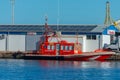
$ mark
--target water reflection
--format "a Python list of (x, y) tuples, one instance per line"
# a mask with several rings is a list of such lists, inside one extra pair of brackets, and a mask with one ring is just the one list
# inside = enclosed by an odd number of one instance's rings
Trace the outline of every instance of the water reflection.
[(33, 66), (33, 63), (35, 65), (39, 64), (38, 65), (45, 68), (46, 66), (46, 68), (51, 67), (66, 67), (71, 68), (69, 67), (76, 68), (101, 68), (105, 69), (110, 68), (120, 68), (120, 62), (118, 61), (108, 61), (104, 62), (96, 61), (63, 61), (49, 60), (37, 60), (39, 61), (33, 60), (16, 60), (10, 59), (12, 60), (9, 59), (7, 60), (0, 60), (1, 63), (4, 63), (2, 64), (0, 64), (0, 66), (8, 65), (5, 67), (13, 68), (14, 66), (18, 66), (23, 67), (27, 65), (31, 66), (29, 65)]
[[(49, 68), (50, 72), (52, 71), (55, 75), (61, 75), (65, 77), (63, 78), (74, 80), (76, 79), (77, 80), (81, 79), (79, 80), (109, 80), (118, 79), (118, 77), (115, 77), (120, 75), (120, 62), (112, 62), (110, 61), (106, 62), (92, 61), (88, 62), (82, 61), (49, 61), (41, 60), (43, 61), (39, 61), (40, 66), (44, 67), (47, 71)], [(49, 73), (45, 74), (48, 75), (49, 75)], [(58, 76), (56, 77), (59, 78)]]
[(120, 67), (120, 63), (118, 62), (113, 62), (109, 61), (105, 62), (93, 61), (53, 61), (55, 60), (51, 61), (45, 60), (40, 60), (39, 63), (41, 66), (46, 67), (68, 67), (81, 68), (105, 68), (103, 69), (108, 68), (118, 67), (119, 68)]
[(116, 80), (114, 79), (118, 80), (120, 79), (119, 74), (120, 76), (120, 62), (118, 61), (110, 61), (106, 62), (92, 61), (86, 62), (88, 61), (60, 61), (38, 60), (14, 60), (6, 59), (8, 60), (1, 59), (0, 62), (0, 74), (1, 78), (0, 80)]

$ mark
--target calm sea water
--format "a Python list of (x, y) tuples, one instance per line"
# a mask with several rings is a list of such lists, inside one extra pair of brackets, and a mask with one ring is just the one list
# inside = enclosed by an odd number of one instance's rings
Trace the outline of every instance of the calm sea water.
[(72, 61), (55, 61), (35, 60), (24, 60), (6, 59), (0, 59), (0, 80), (120, 80), (120, 62), (102, 62), (94, 61), (90, 62)]

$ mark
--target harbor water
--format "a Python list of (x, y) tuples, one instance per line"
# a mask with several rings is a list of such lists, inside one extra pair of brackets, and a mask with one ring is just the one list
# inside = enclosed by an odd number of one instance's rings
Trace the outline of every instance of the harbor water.
[(58, 61), (40, 60), (29, 60), (7, 59), (0, 59), (0, 80), (119, 80), (120, 78), (120, 62), (118, 61), (112, 61), (104, 62), (92, 61), (88, 62), (82, 61)]

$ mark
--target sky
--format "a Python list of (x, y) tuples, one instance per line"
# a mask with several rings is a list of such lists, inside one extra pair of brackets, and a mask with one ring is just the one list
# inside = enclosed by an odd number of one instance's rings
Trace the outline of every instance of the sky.
[[(14, 14), (15, 18), (15, 24), (44, 24), (45, 22), (45, 15), (49, 16), (48, 17), (48, 24), (98, 24), (103, 25), (104, 23), (106, 11), (106, 1), (109, 1), (110, 3), (111, 12), (111, 16), (113, 20), (117, 20), (120, 19), (120, 0), (15, 0), (15, 16)], [(12, 14), (12, 9), (10, 0), (0, 0), (0, 24), (11, 24), (12, 22), (11, 16)], [(59, 1), (59, 5), (58, 3)], [(59, 23), (58, 21), (59, 19)]]

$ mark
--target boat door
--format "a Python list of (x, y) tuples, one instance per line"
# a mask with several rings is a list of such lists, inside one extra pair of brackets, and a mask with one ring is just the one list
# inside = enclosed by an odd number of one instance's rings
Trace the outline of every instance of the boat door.
[(56, 55), (59, 55), (60, 49), (60, 44), (56, 44)]

